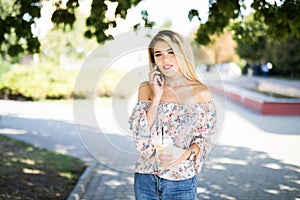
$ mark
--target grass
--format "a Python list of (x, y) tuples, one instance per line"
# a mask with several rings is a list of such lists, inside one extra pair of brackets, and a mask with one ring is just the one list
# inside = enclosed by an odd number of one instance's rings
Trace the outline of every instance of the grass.
[(0, 136), (0, 184), (0, 199), (10, 200), (14, 200), (18, 199), (27, 200), (44, 199), (42, 200), (54, 199), (58, 200), (66, 199), (76, 184), (79, 178), (86, 166), (80, 159), (38, 148), (23, 142), (1, 135)]

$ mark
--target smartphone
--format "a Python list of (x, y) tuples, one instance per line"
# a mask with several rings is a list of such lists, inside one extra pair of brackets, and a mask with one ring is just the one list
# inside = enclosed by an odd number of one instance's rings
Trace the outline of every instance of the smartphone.
[(159, 68), (158, 67), (159, 66), (155, 66), (157, 67), (157, 70), (159, 73), (159, 77), (160, 81), (157, 81), (158, 85), (161, 86), (162, 86), (161, 82), (159, 82), (163, 80), (163, 75)]

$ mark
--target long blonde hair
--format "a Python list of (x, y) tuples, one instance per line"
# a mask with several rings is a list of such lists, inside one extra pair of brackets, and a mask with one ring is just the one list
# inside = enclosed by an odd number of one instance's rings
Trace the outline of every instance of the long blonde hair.
[(181, 71), (186, 78), (193, 81), (197, 81), (201, 83), (201, 82), (196, 74), (196, 72), (194, 66), (194, 58), (192, 49), (190, 45), (184, 37), (183, 37), (177, 33), (169, 30), (163, 30), (161, 31), (160, 31), (154, 36), (149, 45), (148, 50), (149, 64), (150, 70), (152, 70), (155, 64), (154, 55), (154, 48), (155, 44), (159, 41), (163, 41), (169, 44), (170, 46), (173, 50), (175, 54), (177, 62)]

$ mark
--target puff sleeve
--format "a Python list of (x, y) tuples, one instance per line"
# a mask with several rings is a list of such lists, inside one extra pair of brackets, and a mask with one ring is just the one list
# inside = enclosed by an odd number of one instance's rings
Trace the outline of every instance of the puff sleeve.
[(193, 144), (197, 144), (200, 150), (194, 161), (194, 165), (196, 170), (201, 169), (201, 166), (216, 142), (218, 136), (216, 128), (217, 116), (216, 108), (214, 103), (212, 101), (204, 104), (202, 104), (198, 107), (199, 111), (197, 119), (196, 126), (194, 126), (193, 135), (192, 142), (191, 140), (191, 145)]
[(138, 101), (134, 108), (130, 117), (129, 120), (130, 129), (133, 134), (133, 138), (136, 145), (136, 147), (142, 157), (147, 158), (149, 158), (154, 155), (155, 149), (154, 142), (157, 136), (157, 130), (156, 132), (157, 123), (157, 119), (154, 123), (151, 129), (150, 128), (146, 117), (146, 113), (150, 105), (150, 102), (145, 100), (140, 100), (142, 101)]

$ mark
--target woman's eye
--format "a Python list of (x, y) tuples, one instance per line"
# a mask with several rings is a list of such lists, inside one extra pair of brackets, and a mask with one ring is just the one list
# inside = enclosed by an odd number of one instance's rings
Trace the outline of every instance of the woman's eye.
[(162, 56), (160, 55), (162, 54), (158, 53), (154, 55), (156, 56), (154, 57), (157, 57)]
[(174, 54), (174, 51), (169, 51), (168, 54)]

